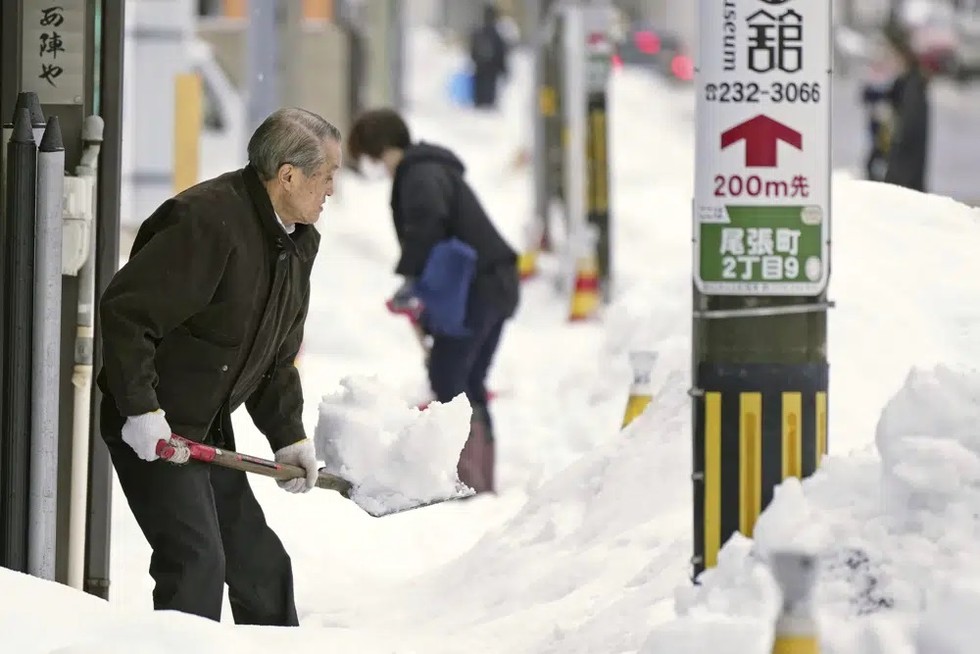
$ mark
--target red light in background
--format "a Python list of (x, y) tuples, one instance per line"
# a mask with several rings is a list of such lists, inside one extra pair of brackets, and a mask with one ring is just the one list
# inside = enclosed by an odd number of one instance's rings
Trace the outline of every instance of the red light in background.
[(684, 81), (689, 81), (693, 80), (694, 74), (694, 67), (691, 58), (685, 55), (677, 55), (672, 59), (671, 66), (671, 70), (675, 77)]
[(599, 32), (595, 32), (590, 34), (587, 41), (589, 45), (597, 45), (605, 42), (605, 36)]
[(622, 59), (618, 54), (614, 54), (611, 58), (611, 64), (614, 69), (620, 69), (623, 67), (623, 63)]
[(645, 54), (654, 55), (660, 52), (661, 48), (661, 41), (658, 35), (650, 31), (638, 31), (634, 33), (634, 45), (639, 51)]

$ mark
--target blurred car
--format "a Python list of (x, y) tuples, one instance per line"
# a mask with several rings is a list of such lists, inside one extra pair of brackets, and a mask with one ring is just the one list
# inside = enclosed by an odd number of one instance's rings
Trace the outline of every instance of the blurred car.
[(686, 83), (694, 80), (694, 64), (693, 59), (686, 45), (678, 35), (665, 30), (658, 29), (646, 23), (636, 22), (626, 27), (617, 43), (613, 57), (614, 67), (636, 67), (646, 69), (673, 81)]
[[(911, 47), (916, 54), (923, 69), (932, 75), (958, 77), (970, 66), (967, 62), (973, 59), (980, 62), (980, 39), (973, 39), (977, 52), (975, 57), (964, 51), (964, 45), (972, 40), (964, 38), (961, 18), (949, 3), (932, 0), (905, 0), (897, 16), (898, 21), (909, 33)], [(882, 14), (877, 21), (865, 23), (859, 26), (837, 25), (834, 30), (834, 45), (835, 69), (847, 74), (854, 65), (861, 66), (880, 56), (883, 45), (882, 31), (888, 15)], [(980, 5), (980, 0), (957, 0), (961, 2), (976, 2)], [(980, 36), (980, 23), (976, 33)]]
[(967, 80), (980, 73), (980, 0), (956, 0), (954, 26), (957, 37), (956, 58), (953, 72), (954, 76), (961, 80)]
[(957, 69), (957, 48), (958, 40), (954, 10), (948, 3), (928, 0), (906, 0), (901, 7), (900, 20), (909, 31), (912, 48), (918, 56), (921, 66), (932, 75), (954, 75)]
[(840, 24), (833, 27), (833, 48), (834, 70), (844, 74), (850, 73), (853, 67), (866, 64), (872, 57), (872, 45), (868, 36), (859, 30), (847, 25)]

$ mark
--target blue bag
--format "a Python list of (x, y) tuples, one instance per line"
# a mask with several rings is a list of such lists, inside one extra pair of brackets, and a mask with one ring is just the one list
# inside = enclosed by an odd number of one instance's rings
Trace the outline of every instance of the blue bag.
[(460, 337), (470, 336), (470, 332), (465, 323), (470, 287), (476, 270), (477, 254), (471, 246), (456, 238), (439, 241), (432, 249), (421, 275), (414, 285), (414, 293), (424, 305), (422, 318), (428, 330), (433, 334)]
[(457, 105), (467, 107), (473, 105), (473, 76), (472, 72), (466, 69), (462, 69), (455, 72), (450, 76), (447, 85), (447, 89), (450, 100)]

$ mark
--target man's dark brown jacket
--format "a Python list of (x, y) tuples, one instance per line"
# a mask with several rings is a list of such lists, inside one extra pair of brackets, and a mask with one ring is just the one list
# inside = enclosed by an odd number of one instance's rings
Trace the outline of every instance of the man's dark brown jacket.
[(251, 166), (196, 185), (165, 202), (141, 225), (128, 261), (116, 274), (99, 302), (104, 363), (98, 379), (99, 387), (124, 418), (162, 408), (174, 432), (198, 442), (209, 437), (226, 447), (234, 447), (230, 431), (230, 414), (244, 402), (256, 426), (267, 437), (274, 450), (303, 439), (301, 382), (294, 361), (300, 346), (310, 298), (310, 275), (321, 237), (313, 226), (298, 225), (290, 236), (280, 226), (267, 193)]

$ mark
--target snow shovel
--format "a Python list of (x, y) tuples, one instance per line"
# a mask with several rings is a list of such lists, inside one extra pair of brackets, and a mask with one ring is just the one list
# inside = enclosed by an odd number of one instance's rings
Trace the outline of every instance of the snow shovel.
[[(177, 435), (172, 435), (170, 441), (159, 440), (156, 451), (161, 459), (180, 464), (191, 460), (257, 474), (283, 481), (305, 477), (305, 471), (298, 466), (280, 463), (188, 440)], [(474, 494), (473, 490), (460, 484), (457, 494), (450, 496), (395, 509), (374, 511), (357, 505), (372, 517), (381, 517), (416, 509), (452, 500), (462, 499)], [(354, 486), (344, 478), (329, 473), (321, 468), (315, 487), (338, 492), (342, 496), (350, 500)]]

